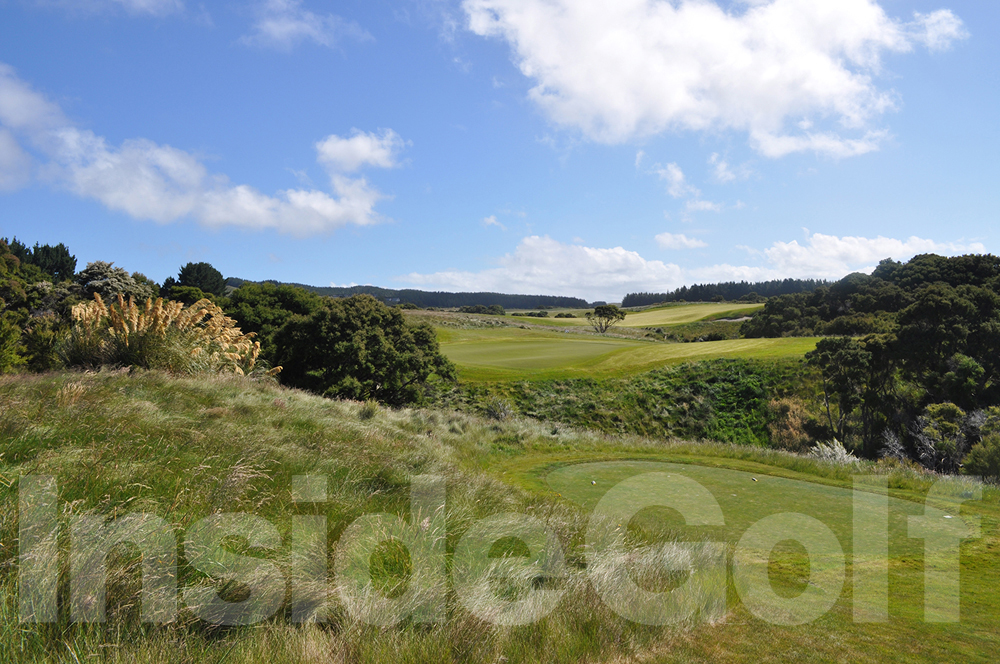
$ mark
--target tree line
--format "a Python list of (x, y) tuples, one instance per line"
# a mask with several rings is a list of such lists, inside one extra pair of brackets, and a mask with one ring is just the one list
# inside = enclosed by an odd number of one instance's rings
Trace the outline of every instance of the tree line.
[[(266, 281), (275, 285), (292, 285), (323, 296), (338, 297), (348, 297), (359, 294), (368, 294), (387, 303), (411, 303), (421, 308), (433, 307), (446, 308), (455, 308), (480, 305), (488, 307), (495, 305), (508, 309), (534, 309), (540, 307), (569, 308), (588, 308), (588, 302), (581, 298), (561, 296), (508, 294), (489, 292), (435, 292), (410, 289), (389, 289), (371, 286), (333, 287), (318, 287), (294, 283), (286, 284), (274, 281)], [(235, 286), (241, 285), (245, 280), (230, 277), (228, 284)]]
[(780, 295), (812, 291), (830, 283), (824, 280), (808, 279), (784, 279), (750, 283), (745, 281), (683, 286), (668, 293), (658, 293), (644, 292), (627, 294), (622, 300), (621, 307), (635, 307), (674, 302), (707, 302), (715, 300), (733, 301), (742, 299), (753, 302)]
[(990, 255), (940, 256), (926, 253), (903, 263), (886, 259), (869, 275), (857, 273), (808, 293), (789, 294), (770, 299), (759, 313), (741, 326), (744, 337), (823, 336), (806, 360), (821, 371), (826, 420), (831, 431), (841, 440), (854, 443), (867, 457), (888, 456), (914, 459), (935, 470), (954, 471), (962, 467), (995, 476), (1000, 472), (1000, 258)]
[(454, 381), (455, 369), (440, 351), (434, 331), (428, 324), (408, 324), (400, 310), (364, 293), (341, 298), (325, 297), (293, 285), (243, 283), (238, 289), (229, 288), (222, 274), (208, 263), (188, 263), (160, 286), (144, 275), (98, 260), (76, 273), (76, 259), (64, 245), (26, 247), (22, 242), (0, 238), (0, 374), (15, 371), (46, 371), (63, 367), (96, 368), (109, 365), (187, 372), (226, 370), (276, 376), (285, 384), (332, 397), (377, 401), (394, 405), (421, 402), (439, 383)]

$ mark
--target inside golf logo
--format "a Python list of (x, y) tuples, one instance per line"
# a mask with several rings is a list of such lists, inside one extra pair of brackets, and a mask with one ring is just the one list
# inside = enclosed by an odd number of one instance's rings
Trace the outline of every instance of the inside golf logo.
[[(72, 515), (68, 521), (68, 567), (61, 565), (59, 501), (56, 477), (22, 476), (19, 487), (18, 614), (22, 622), (47, 623), (59, 620), (60, 569), (68, 569), (69, 617), (73, 622), (104, 622), (109, 552), (123, 543), (136, 547), (142, 556), (141, 619), (147, 623), (175, 622), (182, 604), (204, 622), (219, 625), (252, 625), (272, 617), (288, 602), (292, 622), (323, 622), (336, 600), (356, 621), (386, 627), (405, 621), (442, 624), (447, 617), (449, 587), (459, 603), (479, 619), (498, 625), (530, 625), (558, 609), (570, 571), (559, 535), (539, 517), (506, 512), (475, 521), (458, 540), (449, 559), (446, 487), (443, 477), (422, 474), (411, 479), (409, 518), (387, 513), (364, 514), (353, 521), (334, 544), (328, 541), (327, 516), (292, 514), (288, 539), (268, 519), (248, 513), (214, 513), (191, 524), (180, 538), (174, 527), (157, 515), (133, 512), (110, 521), (96, 515)], [(850, 502), (850, 556), (832, 527), (819, 518), (798, 512), (772, 512), (748, 525), (735, 543), (703, 533), (728, 527), (724, 511), (715, 495), (699, 481), (678, 472), (649, 472), (630, 476), (605, 490), (589, 515), (586, 533), (585, 577), (607, 607), (627, 620), (651, 626), (723, 619), (727, 611), (727, 587), (731, 581), (742, 603), (755, 617), (773, 624), (800, 625), (821, 618), (841, 599), (849, 562), (854, 621), (885, 622), (889, 619), (890, 501), (885, 477), (855, 476), (853, 490), (840, 495)], [(957, 497), (943, 481), (933, 484), (920, 513), (907, 515), (905, 537), (924, 541), (924, 619), (928, 622), (957, 622), (960, 618), (960, 542), (980, 536), (978, 517), (959, 517), (961, 502), (982, 498), (979, 484)], [(792, 596), (774, 591), (768, 563), (777, 546), (794, 541), (809, 558), (806, 588)], [(677, 537), (638, 544), (629, 537), (629, 523), (649, 507), (673, 510), (683, 521)], [(327, 500), (325, 476), (295, 476), (291, 493), (294, 503), (321, 505)], [(372, 570), (377, 551), (389, 544), (395, 545), (405, 578), (388, 588)], [(178, 542), (187, 565), (204, 580), (178, 587)], [(650, 589), (649, 578), (672, 572), (680, 581), (667, 591)], [(491, 552), (499, 541), (516, 541), (524, 555), (495, 557)], [(269, 558), (233, 552), (233, 540), (245, 542), (247, 551), (269, 552)], [(327, 552), (335, 545), (334, 570), (328, 570)], [(275, 560), (287, 546), (287, 563)], [(736, 472), (701, 468), (700, 473)]]

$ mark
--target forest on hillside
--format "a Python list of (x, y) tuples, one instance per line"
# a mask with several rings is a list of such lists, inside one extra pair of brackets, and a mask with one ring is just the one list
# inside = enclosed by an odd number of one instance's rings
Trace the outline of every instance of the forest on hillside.
[[(293, 286), (324, 296), (333, 297), (349, 297), (360, 294), (368, 294), (384, 302), (392, 304), (409, 303), (421, 308), (433, 307), (444, 308), (457, 308), (467, 306), (500, 306), (506, 309), (565, 308), (588, 308), (588, 302), (581, 298), (561, 296), (510, 294), (490, 292), (462, 292), (424, 291), (412, 289), (390, 289), (367, 285), (344, 287), (320, 287), (294, 283), (286, 283), (268, 280), (262, 283)], [(226, 282), (237, 287), (246, 282), (242, 279), (230, 278)]]
[(822, 372), (830, 428), (843, 440), (855, 441), (868, 456), (887, 455), (917, 458), (934, 469), (953, 471), (988, 454), (994, 464), (1000, 463), (1000, 385), (997, 380), (1000, 367), (1000, 258), (990, 255), (941, 256), (930, 254), (917, 256), (905, 263), (884, 259), (870, 275), (854, 273), (835, 283), (806, 292), (770, 298), (762, 310), (741, 327), (744, 337), (824, 336), (807, 360)]
[(830, 285), (826, 280), (806, 279), (792, 279), (788, 279), (759, 282), (726, 282), (710, 284), (698, 284), (680, 287), (668, 293), (655, 293), (649, 292), (629, 293), (622, 300), (621, 307), (636, 307), (675, 302), (707, 302), (715, 300), (758, 302), (773, 296), (812, 291), (820, 287)]

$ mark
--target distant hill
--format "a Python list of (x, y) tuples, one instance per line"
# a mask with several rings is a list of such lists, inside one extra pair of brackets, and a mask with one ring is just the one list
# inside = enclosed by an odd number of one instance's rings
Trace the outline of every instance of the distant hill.
[(744, 281), (709, 284), (699, 284), (681, 287), (669, 293), (629, 293), (622, 301), (622, 307), (646, 306), (665, 302), (690, 301), (688, 302), (709, 301), (721, 295), (725, 300), (735, 300), (753, 294), (763, 297), (770, 297), (812, 291), (821, 286), (829, 286), (830, 282), (813, 279), (784, 279), (752, 283)]
[[(421, 307), (430, 307), (451, 308), (475, 305), (500, 305), (507, 309), (533, 309), (538, 307), (585, 308), (589, 306), (587, 301), (580, 298), (559, 296), (508, 294), (489, 292), (433, 292), (410, 289), (394, 290), (367, 285), (347, 287), (320, 287), (303, 284), (266, 280), (266, 283), (293, 285), (324, 296), (337, 297), (347, 297), (361, 293), (367, 293), (389, 304), (411, 303)], [(236, 288), (246, 280), (230, 277), (226, 284)]]

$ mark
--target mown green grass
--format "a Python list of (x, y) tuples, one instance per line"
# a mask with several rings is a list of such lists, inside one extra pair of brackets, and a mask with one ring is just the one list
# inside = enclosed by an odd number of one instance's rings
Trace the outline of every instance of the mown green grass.
[[(889, 471), (889, 623), (879, 627), (854, 621), (851, 577), (856, 564), (869, 565), (870, 561), (851, 561), (853, 529), (853, 477), (883, 475), (887, 467), (877, 465), (827, 466), (790, 455), (763, 459), (760, 451), (706, 448), (701, 452), (683, 444), (665, 453), (582, 455), (564, 451), (512, 460), (501, 469), (510, 482), (553, 494), (590, 509), (617, 483), (643, 473), (663, 473), (687, 476), (708, 489), (720, 505), (727, 524), (721, 528), (696, 528), (697, 538), (734, 542), (754, 523), (765, 517), (790, 512), (811, 515), (833, 531), (845, 552), (848, 570), (842, 595), (830, 612), (812, 624), (787, 629), (758, 621), (736, 607), (734, 613), (742, 618), (717, 627), (717, 638), (728, 645), (713, 648), (702, 641), (695, 650), (705, 657), (727, 661), (829, 661), (988, 661), (987, 650), (997, 638), (989, 624), (1000, 612), (1000, 606), (993, 607), (987, 569), (1000, 568), (997, 552), (1000, 510), (990, 489), (982, 502), (961, 502), (968, 486), (957, 482), (950, 491), (953, 498), (932, 504), (952, 515), (981, 520), (983, 538), (967, 540), (962, 544), (961, 621), (946, 626), (924, 622), (924, 560), (922, 540), (907, 537), (907, 517), (923, 514), (927, 483), (934, 479), (903, 469)], [(772, 586), (792, 597), (804, 588), (802, 582), (810, 576), (810, 565), (794, 554), (782, 558), (783, 542), (773, 551), (769, 568)], [(628, 527), (647, 532), (677, 533), (684, 523), (677, 512), (639, 512)], [(814, 560), (812, 573), (824, 573)]]
[[(763, 307), (762, 304), (708, 303), (682, 303), (636, 311), (628, 311), (625, 320), (618, 324), (623, 327), (666, 327), (701, 321), (707, 321), (722, 318), (739, 318), (751, 315)], [(531, 324), (557, 327), (588, 327), (591, 323), (584, 317), (588, 310), (549, 310), (549, 316), (542, 318), (525, 316), (519, 311), (508, 312), (509, 318)], [(577, 318), (554, 318), (554, 314), (566, 311), (574, 314)]]
[[(645, 460), (619, 460), (571, 464), (558, 467), (545, 475), (545, 482), (549, 489), (589, 510), (615, 485), (631, 477), (646, 473), (671, 473), (693, 479), (708, 490), (719, 504), (726, 521), (725, 527), (713, 529), (713, 535), (734, 543), (752, 524), (769, 515), (785, 512), (804, 513), (817, 519), (834, 531), (838, 538), (847, 545), (852, 538), (852, 492), (844, 487), (750, 472), (752, 471)], [(906, 538), (906, 516), (922, 514), (922, 505), (911, 500), (890, 498), (890, 536), (899, 553), (912, 556), (920, 552), (920, 542)]]
[(499, 381), (631, 375), (668, 365), (693, 361), (726, 358), (775, 359), (800, 357), (814, 348), (817, 340), (813, 338), (746, 339), (693, 343), (653, 343), (603, 336), (580, 335), (510, 327), (485, 330), (438, 330), (442, 352), (458, 365), (460, 379), (466, 381)]
[[(962, 622), (934, 625), (922, 621), (922, 557), (913, 547), (893, 551), (890, 623), (861, 624), (851, 621), (849, 586), (830, 613), (810, 625), (780, 627), (750, 616), (730, 586), (728, 611), (720, 622), (649, 628), (616, 617), (589, 588), (585, 570), (588, 506), (605, 484), (649, 468), (697, 474), (717, 492), (739, 493), (747, 471), (759, 478), (743, 501), (730, 499), (723, 506), (735, 533), (758, 515), (779, 510), (818, 510), (841, 531), (840, 502), (854, 472), (887, 474), (894, 499), (918, 501), (893, 508), (901, 515), (913, 510), (935, 478), (911, 468), (864, 462), (846, 468), (760, 448), (594, 433), (525, 419), (489, 420), (447, 410), (388, 409), (360, 403), (332, 401), (270, 384), (235, 378), (178, 378), (145, 372), (0, 378), (0, 662), (222, 663), (417, 662), (860, 662), (993, 661), (1000, 641), (996, 579), (1000, 577), (1000, 491), (987, 487), (983, 502), (964, 504), (961, 514), (982, 516), (983, 537), (962, 547)], [(468, 614), (449, 588), (446, 622), (434, 625), (365, 626), (347, 614), (334, 595), (331, 618), (314, 627), (292, 624), (286, 606), (273, 618), (255, 626), (217, 629), (183, 612), (177, 622), (157, 628), (137, 622), (139, 560), (132, 552), (120, 551), (110, 566), (112, 607), (106, 624), (72, 624), (67, 618), (68, 586), (63, 583), (61, 621), (47, 626), (17, 623), (18, 477), (33, 474), (56, 475), (62, 518), (87, 513), (113, 519), (139, 510), (160, 515), (181, 532), (196, 520), (218, 512), (249, 512), (271, 520), (285, 539), (279, 550), (241, 552), (288, 566), (290, 516), (323, 514), (328, 518), (329, 560), (336, 560), (335, 542), (345, 527), (362, 513), (387, 512), (407, 517), (410, 476), (433, 473), (447, 479), (447, 544), (449, 557), (463, 533), (478, 519), (506, 511), (534, 515), (555, 532), (569, 560), (565, 595), (551, 615), (535, 624), (513, 628), (490, 625)], [(327, 476), (329, 500), (320, 504), (293, 505), (290, 478), (299, 474)], [(787, 554), (772, 566), (777, 583), (795, 586), (808, 565)], [(180, 585), (205, 582), (185, 564), (181, 550)], [(657, 519), (634, 524), (656, 534)], [(969, 482), (951, 481), (954, 492), (966, 490)], [(376, 561), (372, 564), (387, 570), (406, 568)]]
[(659, 327), (722, 318), (739, 318), (751, 315), (762, 308), (764, 304), (706, 303), (678, 304), (648, 309), (636, 312), (628, 312), (625, 319), (621, 324), (630, 327)]

